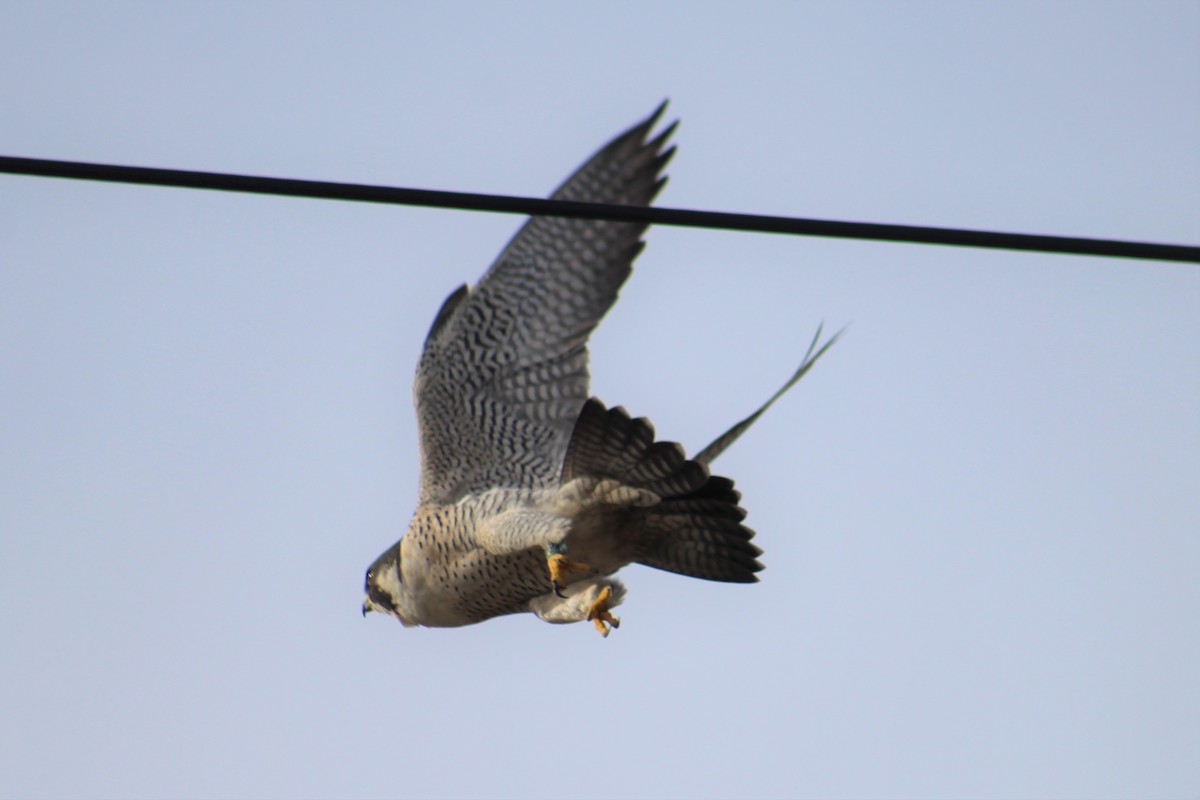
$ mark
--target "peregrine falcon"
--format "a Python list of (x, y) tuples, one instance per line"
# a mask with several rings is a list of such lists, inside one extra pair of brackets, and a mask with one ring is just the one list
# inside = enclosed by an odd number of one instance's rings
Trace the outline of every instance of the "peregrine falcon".
[[(458, 627), (524, 611), (552, 623), (591, 621), (602, 635), (620, 624), (611, 610), (623, 601), (626, 588), (612, 575), (633, 562), (697, 578), (735, 583), (755, 582), (762, 567), (732, 480), (710, 474), (709, 464), (809, 369), (837, 337), (818, 348), (820, 329), (793, 377), (759, 409), (689, 460), (679, 443), (657, 441), (651, 423), (589, 396), (587, 338), (614, 302), (642, 246), (645, 224), (536, 216), (528, 220), (474, 287), (462, 285), (445, 300), (427, 335), (413, 382), (421, 460), (417, 507), (404, 536), (375, 560), (366, 573), (363, 612), (380, 611), (408, 626)], [(666, 144), (676, 124), (649, 138), (665, 103), (647, 119), (609, 142), (552, 194), (553, 199), (634, 205), (648, 205), (666, 182), (661, 173), (675, 150)]]

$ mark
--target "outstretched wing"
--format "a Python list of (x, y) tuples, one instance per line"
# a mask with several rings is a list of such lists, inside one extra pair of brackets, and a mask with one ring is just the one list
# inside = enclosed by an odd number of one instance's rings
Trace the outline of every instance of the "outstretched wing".
[[(473, 289), (463, 285), (444, 302), (427, 337), (413, 386), (420, 435), (421, 473), (418, 502), (452, 502), (470, 492), (496, 487), (536, 487), (556, 480), (575, 421), (588, 395), (587, 337), (614, 302), (642, 245), (643, 224), (534, 216), (520, 230)], [(665, 102), (650, 117), (607, 144), (551, 195), (556, 199), (636, 205), (648, 205), (666, 181), (660, 174), (674, 150), (664, 147), (674, 125), (652, 140), (647, 137), (665, 107)]]

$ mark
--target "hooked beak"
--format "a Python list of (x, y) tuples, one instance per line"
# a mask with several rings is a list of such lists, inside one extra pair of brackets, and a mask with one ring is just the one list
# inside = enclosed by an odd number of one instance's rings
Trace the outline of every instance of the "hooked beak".
[(362, 614), (364, 619), (368, 613), (374, 610), (373, 606), (370, 603), (369, 599), (364, 599), (362, 607)]

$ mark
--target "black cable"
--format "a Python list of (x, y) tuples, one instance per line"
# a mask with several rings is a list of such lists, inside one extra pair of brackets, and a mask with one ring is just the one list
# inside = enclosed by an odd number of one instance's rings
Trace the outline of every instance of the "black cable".
[(0, 173), (4, 173), (317, 198), (565, 217), (631, 221), (640, 223), (875, 240), (1200, 263), (1200, 246), (1182, 245), (887, 224), (834, 221), (641, 206), (630, 206), (316, 181), (0, 156)]

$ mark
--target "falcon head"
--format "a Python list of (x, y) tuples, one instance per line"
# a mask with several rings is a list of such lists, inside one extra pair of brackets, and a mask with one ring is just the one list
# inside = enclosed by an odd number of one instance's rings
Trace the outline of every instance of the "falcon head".
[(399, 620), (404, 626), (409, 627), (417, 624), (412, 618), (404, 613), (406, 593), (401, 578), (400, 560), (401, 559), (399, 542), (395, 547), (387, 549), (367, 570), (365, 578), (365, 593), (362, 610), (364, 616), (371, 611), (385, 613)]

